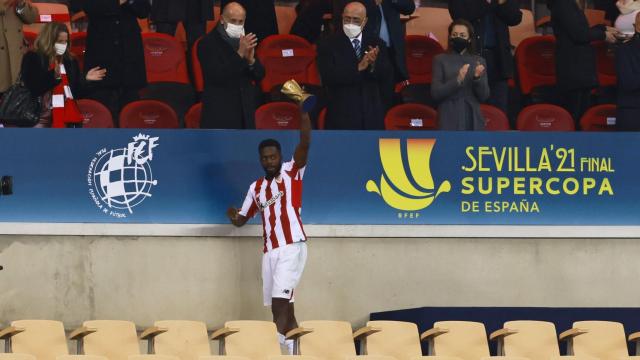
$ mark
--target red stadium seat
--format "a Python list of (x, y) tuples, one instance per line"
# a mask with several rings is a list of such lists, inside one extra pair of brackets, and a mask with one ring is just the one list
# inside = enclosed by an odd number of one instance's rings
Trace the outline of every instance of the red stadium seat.
[(80, 66), (80, 70), (83, 71), (85, 51), (86, 51), (86, 44), (87, 32), (78, 32), (76, 33), (71, 33), (70, 36), (71, 46), (70, 50), (77, 60)]
[(555, 85), (556, 81), (555, 66), (555, 37), (549, 35), (545, 36), (537, 36), (528, 38), (522, 41), (517, 48), (515, 54), (517, 71), (519, 79), (520, 89), (523, 95), (530, 96), (536, 88)]
[(295, 104), (287, 102), (273, 102), (262, 105), (256, 110), (255, 115), (256, 129), (269, 130), (292, 129), (300, 129), (300, 108)]
[(527, 107), (522, 110), (518, 116), (517, 123), (517, 129), (524, 131), (575, 131), (575, 126), (574, 121), (569, 113), (564, 108), (550, 104), (536, 104)]
[(320, 112), (318, 116), (317, 123), (317, 129), (322, 130), (326, 129), (325, 128), (325, 126), (327, 110), (326, 108), (323, 108)]
[(200, 125), (202, 110), (202, 103), (197, 103), (191, 107), (185, 116), (185, 127), (191, 129), (199, 129)]
[(193, 77), (194, 87), (197, 92), (204, 92), (204, 82), (202, 68), (198, 56), (197, 48), (198, 50), (198, 45), (202, 38), (200, 38), (192, 45), (191, 57), (190, 61), (191, 59)]
[(138, 100), (130, 103), (123, 108), (120, 115), (120, 128), (179, 128), (179, 123), (178, 117), (173, 109), (168, 105), (162, 102), (154, 100)]
[(32, 49), (36, 39), (38, 35), (38, 33), (31, 31), (26, 30), (24, 31), (23, 32), (24, 38), (26, 41), (29, 48)]
[(429, 83), (430, 85), (432, 78), (432, 63), (433, 57), (445, 51), (444, 50), (438, 41), (435, 40), (426, 36), (418, 35), (406, 35), (406, 46), (405, 50), (407, 67), (409, 75), (409, 84)]
[(82, 115), (83, 120), (82, 124), (83, 128), (112, 128), (114, 127), (112, 115), (108, 108), (98, 101), (87, 99), (81, 99), (76, 102)]
[(437, 130), (437, 112), (432, 107), (421, 104), (402, 104), (394, 107), (389, 110), (385, 118), (385, 130)]
[(71, 17), (67, 5), (58, 3), (40, 2), (33, 2), (33, 4), (38, 10), (39, 15), (33, 24), (24, 25), (22, 30), (38, 33), (45, 23), (58, 22), (66, 24), (67, 28), (71, 33)]
[(485, 130), (490, 131), (505, 131), (510, 130), (510, 126), (508, 118), (504, 112), (500, 109), (494, 106), (489, 105), (485, 104), (481, 104), (480, 109), (483, 115), (485, 122)]
[(293, 35), (272, 35), (264, 39), (259, 45), (257, 51), (257, 56), (265, 68), (265, 76), (261, 83), (262, 92), (268, 93), (275, 87), (282, 84), (288, 80), (294, 79), (301, 84), (310, 84), (312, 79), (310, 75), (316, 55), (316, 51), (310, 43), (303, 38)]
[(180, 42), (175, 38), (166, 34), (156, 33), (143, 33), (142, 35), (147, 76), (148, 82), (175, 82), (189, 84), (189, 79), (184, 49)]
[(591, 108), (583, 115), (580, 121), (580, 126), (583, 131), (615, 131), (616, 105), (610, 104), (601, 104), (603, 105), (598, 105)]
[(616, 86), (617, 81), (615, 63), (615, 53), (613, 48), (603, 41), (593, 42), (593, 45), (596, 51), (597, 61), (597, 71), (599, 84), (601, 87)]

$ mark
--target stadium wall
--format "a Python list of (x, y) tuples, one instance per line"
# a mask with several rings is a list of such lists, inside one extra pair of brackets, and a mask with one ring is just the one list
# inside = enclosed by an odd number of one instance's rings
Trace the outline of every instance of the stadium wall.
[[(309, 243), (309, 257), (302, 283), (296, 294), (298, 320), (337, 319), (351, 321), (355, 327), (365, 322), (371, 312), (426, 306), (630, 307), (637, 305), (640, 289), (635, 285), (640, 277), (640, 263), (636, 260), (640, 249), (638, 238), (607, 238), (607, 232), (592, 231), (598, 238), (555, 237), (524, 238), (508, 237), (500, 238), (433, 237), (437, 232), (399, 238), (375, 237), (343, 237), (348, 228), (334, 236), (313, 237)], [(0, 263), (5, 267), (0, 273), (0, 324), (16, 319), (41, 318), (62, 320), (69, 329), (88, 319), (128, 319), (142, 328), (162, 319), (191, 319), (205, 321), (210, 328), (220, 327), (226, 319), (271, 319), (269, 308), (263, 308), (260, 276), (261, 242), (256, 236), (117, 236), (22, 235), (0, 235)]]

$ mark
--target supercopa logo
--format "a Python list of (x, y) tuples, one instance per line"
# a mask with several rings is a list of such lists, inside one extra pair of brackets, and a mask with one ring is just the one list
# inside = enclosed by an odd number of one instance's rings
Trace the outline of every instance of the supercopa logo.
[(151, 137), (147, 135), (140, 134), (133, 137), (133, 141), (128, 143), (127, 147), (110, 150), (103, 148), (97, 152), (90, 163), (87, 178), (90, 197), (97, 207), (105, 214), (119, 218), (124, 218), (133, 213), (133, 208), (138, 205), (148, 197), (152, 197), (150, 189), (158, 183), (153, 177), (150, 163), (153, 159), (153, 151), (158, 145), (159, 137)]

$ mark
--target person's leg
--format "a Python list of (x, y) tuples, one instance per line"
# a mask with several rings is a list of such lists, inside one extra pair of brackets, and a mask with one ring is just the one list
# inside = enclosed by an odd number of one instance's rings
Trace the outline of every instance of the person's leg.
[(490, 84), (490, 96), (487, 103), (496, 107), (502, 110), (506, 114), (508, 114), (508, 97), (509, 89), (507, 80), (497, 80)]
[(155, 28), (156, 28), (156, 32), (166, 34), (171, 36), (175, 36), (175, 34), (177, 27), (177, 23), (171, 22), (154, 22)]
[(108, 108), (111, 113), (114, 124), (117, 128), (118, 124), (119, 107), (118, 100), (118, 90), (111, 88), (101, 88), (91, 91), (85, 98), (91, 99), (97, 101), (101, 103)]
[(183, 24), (185, 28), (187, 39), (187, 49), (186, 54), (187, 64), (189, 75), (193, 84), (195, 79), (193, 73), (191, 57), (192, 59), (192, 51), (193, 45), (198, 39), (206, 34), (206, 22), (196, 22), (185, 21)]

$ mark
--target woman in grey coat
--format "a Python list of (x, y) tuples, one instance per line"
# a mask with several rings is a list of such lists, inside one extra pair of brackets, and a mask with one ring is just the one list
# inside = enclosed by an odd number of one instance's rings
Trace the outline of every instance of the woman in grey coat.
[(433, 98), (438, 104), (438, 122), (440, 130), (484, 130), (484, 120), (479, 104), (487, 99), (490, 94), (486, 72), (486, 64), (483, 58), (474, 54), (474, 49), (471, 41), (474, 37), (472, 24), (464, 20), (454, 20), (449, 27), (449, 48), (448, 52), (436, 56), (433, 61), (431, 92)]

